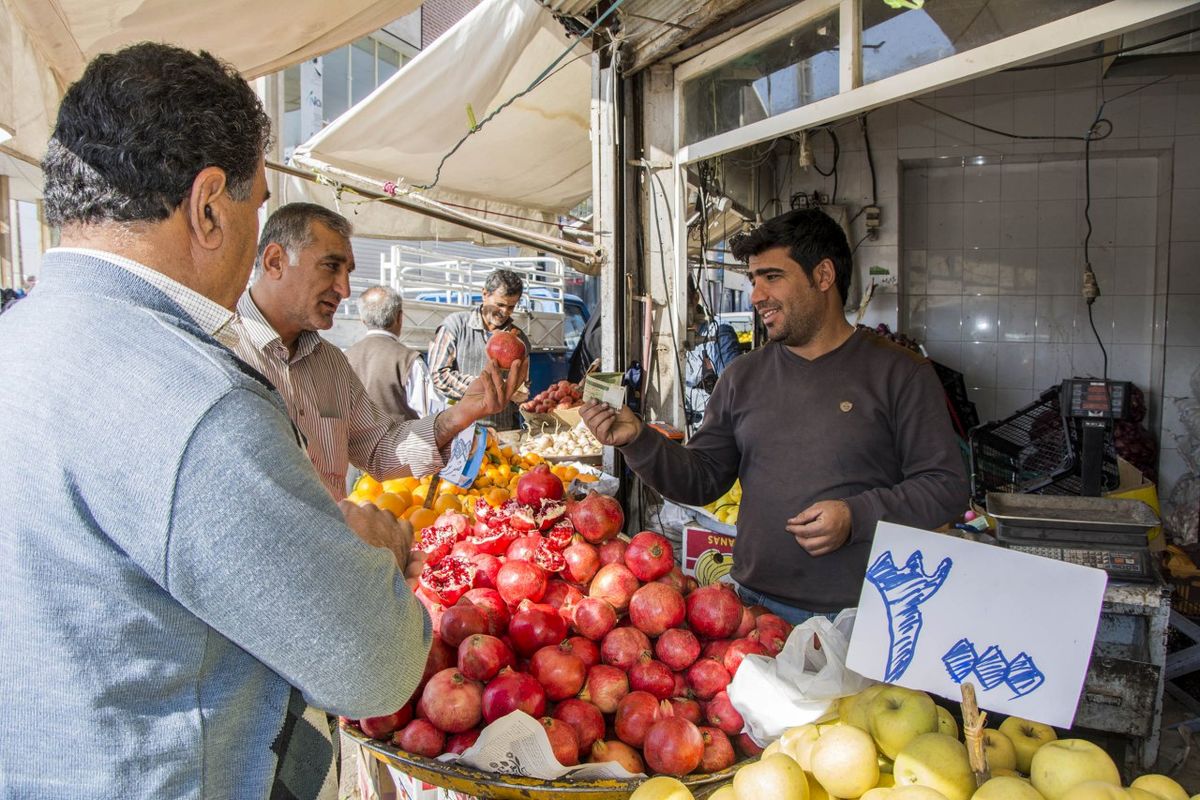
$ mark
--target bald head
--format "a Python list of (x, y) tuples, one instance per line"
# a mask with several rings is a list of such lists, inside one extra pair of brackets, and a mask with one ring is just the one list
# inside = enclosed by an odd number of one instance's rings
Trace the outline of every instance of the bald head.
[(368, 289), (361, 294), (358, 301), (361, 321), (369, 328), (385, 330), (399, 336), (403, 320), (401, 295), (392, 288), (384, 286), (376, 286)]

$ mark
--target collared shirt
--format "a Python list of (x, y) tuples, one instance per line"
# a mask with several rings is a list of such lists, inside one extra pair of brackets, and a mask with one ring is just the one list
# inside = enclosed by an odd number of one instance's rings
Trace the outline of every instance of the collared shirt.
[(344, 499), (347, 468), (351, 463), (380, 480), (435, 472), (445, 464), (436, 444), (435, 416), (405, 423), (391, 419), (371, 401), (343, 353), (311, 330), (300, 334), (295, 355), (290, 357), (287, 348), (247, 291), (238, 302), (238, 342), (233, 351), (265, 375), (281, 394), (292, 419), (306, 437), (308, 453), (322, 480), (335, 499)]
[[(452, 400), (460, 400), (470, 385), (482, 372), (487, 362), (486, 347), (492, 332), (487, 329), (481, 316), (481, 305), (468, 312), (459, 312), (449, 315), (437, 330), (429, 350), (429, 365), (434, 386), (446, 397)], [(510, 403), (506, 409), (481, 421), (489, 422), (502, 430), (516, 427), (519, 419), (515, 404)], [(510, 319), (498, 329), (513, 332), (521, 339), (526, 348), (527, 360), (532, 348), (527, 337)]]
[(232, 323), (235, 313), (207, 297), (158, 271), (131, 259), (105, 251), (86, 248), (59, 247), (48, 250), (46, 254), (53, 253), (76, 254), (100, 259), (118, 266), (134, 274), (164, 293), (175, 303), (205, 332), (232, 349), (236, 340), (236, 331)]

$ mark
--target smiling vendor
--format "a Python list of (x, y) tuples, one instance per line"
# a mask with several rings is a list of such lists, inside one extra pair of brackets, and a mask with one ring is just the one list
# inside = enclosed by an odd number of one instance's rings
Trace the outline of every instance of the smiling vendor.
[(766, 327), (768, 344), (735, 360), (717, 382), (699, 431), (683, 446), (645, 426), (631, 410), (589, 401), (582, 410), (583, 419), (601, 443), (619, 447), (628, 464), (644, 482), (674, 501), (701, 506), (719, 497), (740, 477), (743, 491), (735, 541), (733, 574), (744, 602), (761, 604), (793, 623), (857, 604), (876, 524), (883, 520), (929, 529), (956, 520), (968, 502), (969, 487), (941, 386), (928, 360), (848, 323), (842, 311), (853, 265), (844, 230), (821, 210), (797, 210), (777, 217), (732, 242), (733, 255), (748, 264), (752, 303)]

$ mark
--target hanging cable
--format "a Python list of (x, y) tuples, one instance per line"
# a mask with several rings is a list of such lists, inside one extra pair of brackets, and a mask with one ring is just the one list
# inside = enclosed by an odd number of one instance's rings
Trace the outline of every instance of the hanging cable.
[(1004, 71), (1026, 71), (1067, 66), (1119, 55), (1132, 51), (1146, 48), (1200, 31), (1200, 27), (1194, 27), (1187, 30), (1171, 34), (1155, 40), (1089, 56), (1054, 62), (1026, 65), (1008, 68)]

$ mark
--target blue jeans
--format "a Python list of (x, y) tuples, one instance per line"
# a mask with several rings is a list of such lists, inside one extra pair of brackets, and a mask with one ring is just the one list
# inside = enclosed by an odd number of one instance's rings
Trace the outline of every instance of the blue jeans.
[(748, 605), (760, 605), (767, 608), (769, 612), (780, 617), (790, 624), (797, 625), (815, 616), (823, 616), (832, 621), (839, 612), (820, 612), (803, 609), (785, 604), (747, 587), (738, 584), (734, 584), (737, 593), (743, 602)]

